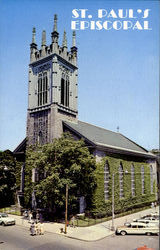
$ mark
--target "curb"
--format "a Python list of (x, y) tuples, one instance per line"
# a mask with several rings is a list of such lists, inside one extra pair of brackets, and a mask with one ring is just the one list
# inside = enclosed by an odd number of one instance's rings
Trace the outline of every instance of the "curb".
[[(86, 242), (93, 242), (101, 240), (107, 237), (115, 235), (115, 232), (112, 232), (112, 233), (102, 237), (98, 239), (93, 240), (95, 239), (90, 240), (79, 238), (72, 236), (62, 233), (53, 232), (46, 230), (44, 231), (51, 234), (55, 234), (56, 235), (57, 234), (64, 237), (76, 240), (78, 240)], [(29, 227), (23, 225), (17, 224), (16, 225), (23, 228), (29, 229)]]

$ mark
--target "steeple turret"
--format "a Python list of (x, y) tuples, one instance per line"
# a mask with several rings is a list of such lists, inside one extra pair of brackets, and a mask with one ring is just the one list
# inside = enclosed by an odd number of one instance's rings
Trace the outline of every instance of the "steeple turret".
[(46, 46), (46, 31), (44, 29), (42, 32), (42, 44), (40, 45), (45, 46)]
[(42, 56), (45, 56), (46, 40), (46, 32), (44, 29), (42, 32), (42, 43), (41, 44)]
[(72, 38), (72, 45), (71, 49), (72, 59), (73, 64), (77, 65), (77, 54), (76, 39), (76, 33), (77, 32), (73, 31)]
[(64, 29), (63, 40), (62, 47), (65, 48), (67, 48), (67, 44), (66, 31)]
[(30, 59), (31, 61), (35, 60), (35, 53), (37, 49), (36, 38), (35, 39), (36, 34), (36, 30), (34, 26), (33, 28), (32, 33), (32, 43), (30, 45)]
[(32, 45), (33, 43), (36, 44), (36, 40), (35, 37), (36, 33), (36, 29), (37, 28), (33, 27), (32, 34)]
[(57, 15), (55, 13), (54, 18), (54, 23), (53, 32), (56, 31), (57, 33)]
[(76, 47), (76, 33), (77, 32), (73, 31), (72, 38), (72, 47)]
[(59, 48), (58, 47), (58, 43), (59, 33), (57, 31), (57, 16), (55, 13), (54, 18), (54, 23), (53, 32), (51, 33), (52, 41), (52, 50)]

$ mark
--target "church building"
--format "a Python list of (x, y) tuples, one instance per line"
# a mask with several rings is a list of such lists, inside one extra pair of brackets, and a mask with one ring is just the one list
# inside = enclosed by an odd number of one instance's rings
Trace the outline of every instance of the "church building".
[(41, 47), (39, 50), (36, 41), (36, 29), (33, 27), (32, 38), (32, 42), (30, 45), (30, 60), (29, 69), (28, 92), (27, 130), (26, 139), (13, 151), (16, 158), (22, 162), (22, 182), (19, 194), (23, 196), (24, 187), (25, 161), (25, 154), (26, 144), (30, 145), (51, 143), (54, 138), (59, 138), (63, 132), (69, 131), (77, 139), (83, 138), (88, 147), (92, 147), (92, 151), (96, 158), (97, 164), (97, 190), (94, 197), (95, 211), (100, 212), (110, 211), (111, 207), (111, 190), (112, 180), (109, 176), (115, 173), (116, 184), (115, 188), (118, 190), (117, 203), (117, 212), (121, 209), (123, 212), (123, 207), (129, 208), (147, 205), (157, 199), (156, 188), (157, 184), (156, 177), (156, 157), (145, 149), (118, 132), (113, 132), (82, 121), (78, 121), (78, 75), (76, 37), (75, 31), (73, 31), (72, 38), (72, 45), (69, 51), (68, 49), (66, 33), (64, 30), (62, 47), (59, 44), (59, 35), (57, 27), (57, 15), (54, 15), (54, 21), (53, 30), (51, 34), (51, 45), (46, 45), (46, 33), (43, 29)]

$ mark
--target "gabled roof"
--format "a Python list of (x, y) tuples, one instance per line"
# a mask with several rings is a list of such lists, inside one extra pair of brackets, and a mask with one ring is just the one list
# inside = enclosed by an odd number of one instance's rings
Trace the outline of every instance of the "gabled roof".
[(25, 153), (26, 147), (27, 138), (25, 138), (16, 148), (13, 152), (13, 154)]
[(72, 122), (64, 121), (64, 125), (83, 138), (93, 144), (100, 147), (116, 149), (122, 151), (126, 151), (141, 154), (150, 156), (154, 158), (152, 154), (142, 147), (118, 132), (115, 132), (98, 127), (85, 122), (79, 121), (76, 123)]

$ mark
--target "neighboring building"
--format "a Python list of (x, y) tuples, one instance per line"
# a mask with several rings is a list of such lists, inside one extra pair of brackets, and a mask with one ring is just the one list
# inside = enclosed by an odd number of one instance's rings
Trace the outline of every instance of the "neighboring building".
[(157, 159), (157, 181), (158, 195), (158, 201), (160, 201), (160, 149), (154, 149), (150, 151), (152, 152), (151, 153), (155, 155), (156, 155)]
[[(101, 210), (103, 212), (110, 209), (110, 203), (108, 202), (111, 196), (111, 191), (110, 189), (111, 181), (110, 177), (113, 171), (119, 176), (118, 185), (114, 187), (119, 189), (119, 194), (117, 200), (121, 204), (123, 203), (126, 208), (147, 204), (156, 199), (155, 195), (156, 179), (156, 159), (154, 155), (121, 134), (117, 132), (113, 132), (78, 120), (78, 110), (77, 106), (78, 94), (78, 81), (77, 52), (75, 31), (73, 31), (71, 51), (68, 51), (67, 44), (66, 32), (64, 32), (62, 47), (58, 45), (59, 34), (57, 30), (57, 17), (55, 14), (53, 31), (51, 34), (52, 43), (48, 47), (46, 44), (46, 34), (44, 30), (42, 33), (42, 41), (40, 51), (37, 47), (35, 37), (36, 31), (33, 27), (32, 40), (30, 47), (29, 79), (28, 86), (28, 102), (27, 125), (27, 138), (15, 149), (14, 153), (23, 163), (25, 160), (24, 153), (27, 142), (30, 145), (40, 143), (40, 144), (51, 143), (54, 138), (60, 137), (63, 132), (68, 131), (72, 133), (76, 139), (84, 138), (86, 144), (95, 156), (97, 161), (98, 191), (94, 196), (95, 211)], [(125, 182), (128, 177), (129, 188), (126, 193)], [(21, 195), (23, 195), (24, 185), (21, 185)], [(23, 164), (22, 182), (24, 178), (24, 166)], [(132, 204), (126, 205), (130, 198)], [(150, 177), (146, 179), (146, 174), (151, 176)], [(137, 182), (136, 174), (139, 177)], [(139, 184), (142, 187), (139, 189)]]

